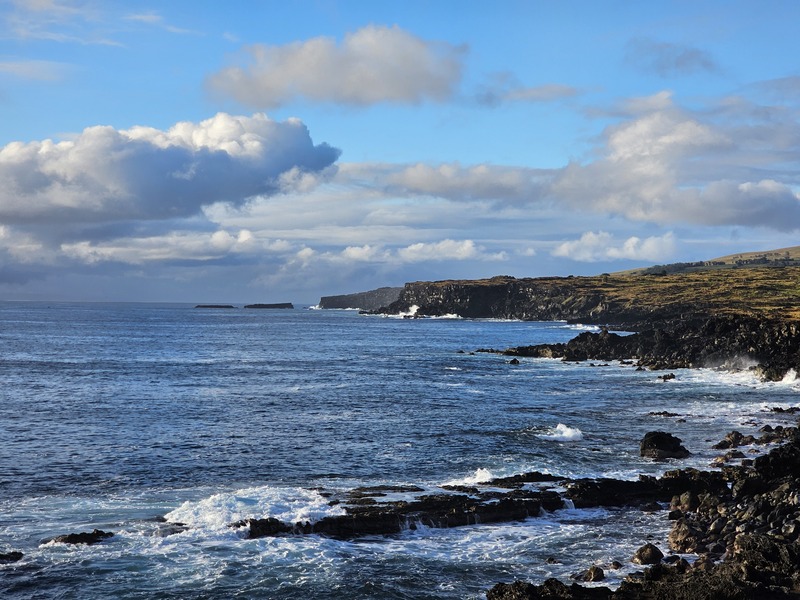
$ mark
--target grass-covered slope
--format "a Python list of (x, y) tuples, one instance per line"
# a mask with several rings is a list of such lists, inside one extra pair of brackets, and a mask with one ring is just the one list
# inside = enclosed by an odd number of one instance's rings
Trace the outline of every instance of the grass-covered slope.
[(590, 277), (561, 277), (516, 279), (512, 277), (496, 277), (484, 280), (420, 282), (406, 284), (399, 300), (389, 308), (389, 312), (403, 312), (416, 304), (419, 315), (457, 314), (464, 317), (513, 318), (533, 320), (567, 319), (610, 324), (642, 324), (656, 320), (672, 320), (691, 317), (738, 315), (775, 320), (800, 321), (800, 267), (741, 266), (733, 269), (710, 269), (679, 273), (651, 275), (607, 274)]

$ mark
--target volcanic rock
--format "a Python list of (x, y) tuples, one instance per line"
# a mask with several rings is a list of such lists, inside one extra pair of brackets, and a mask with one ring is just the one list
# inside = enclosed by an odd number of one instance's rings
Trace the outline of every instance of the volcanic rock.
[(644, 457), (652, 458), (656, 460), (664, 460), (668, 458), (675, 458), (679, 459), (688, 457), (690, 453), (681, 443), (680, 439), (666, 432), (655, 431), (646, 433), (640, 445), (640, 455)]
[(57, 543), (92, 545), (114, 536), (113, 532), (107, 532), (97, 529), (90, 532), (74, 533), (58, 536), (48, 541)]
[(664, 557), (663, 553), (653, 543), (647, 543), (636, 551), (632, 559), (632, 562), (643, 565), (649, 565), (658, 564)]

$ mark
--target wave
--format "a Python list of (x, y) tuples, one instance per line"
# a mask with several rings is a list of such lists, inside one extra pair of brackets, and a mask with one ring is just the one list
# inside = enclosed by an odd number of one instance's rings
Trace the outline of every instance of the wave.
[(478, 468), (473, 474), (460, 479), (456, 479), (450, 480), (442, 484), (444, 486), (457, 486), (472, 485), (482, 483), (486, 483), (496, 478), (496, 475), (490, 470), (483, 468)]
[(227, 528), (230, 523), (250, 518), (262, 518), (273, 517), (288, 523), (307, 521), (313, 522), (327, 516), (338, 516), (346, 514), (342, 507), (329, 505), (329, 500), (317, 491), (301, 488), (284, 488), (264, 486), (219, 493), (198, 501), (188, 501), (164, 516), (168, 522), (181, 523), (194, 528), (217, 530)]
[(540, 438), (549, 440), (566, 442), (571, 441), (578, 441), (583, 439), (583, 434), (581, 430), (577, 428), (573, 428), (563, 424), (559, 423), (556, 428), (550, 431), (550, 433), (544, 434), (538, 434)]

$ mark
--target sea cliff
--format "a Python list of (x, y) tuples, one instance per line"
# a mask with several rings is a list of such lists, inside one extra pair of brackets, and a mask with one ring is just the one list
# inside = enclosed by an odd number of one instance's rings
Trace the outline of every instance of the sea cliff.
[(663, 275), (603, 275), (592, 277), (517, 278), (502, 276), (484, 280), (421, 282), (407, 283), (397, 301), (377, 311), (388, 314), (412, 314), (416, 317), (456, 314), (462, 317), (532, 320), (561, 320), (601, 325), (607, 328), (638, 332), (631, 336), (586, 333), (565, 344), (524, 347), (506, 350), (508, 354), (584, 360), (637, 359), (640, 366), (649, 368), (714, 367), (724, 366), (757, 368), (764, 379), (779, 380), (791, 370), (800, 371), (800, 268), (794, 267), (774, 268), (746, 268)]
[(373, 290), (349, 294), (328, 296), (324, 296), (320, 299), (319, 308), (326, 309), (348, 309), (377, 310), (398, 300), (403, 289), (402, 287), (384, 287)]
[(745, 315), (776, 320), (800, 320), (800, 267), (780, 268), (747, 268), (662, 275), (602, 275), (590, 277), (566, 277), (518, 278), (502, 276), (481, 280), (456, 280), (406, 283), (397, 301), (376, 311), (384, 313), (405, 313), (416, 305), (416, 316), (439, 316), (447, 314), (457, 314), (465, 318), (489, 318), (535, 320), (563, 320), (619, 326), (628, 329), (637, 329), (655, 324), (691, 318), (725, 315)]

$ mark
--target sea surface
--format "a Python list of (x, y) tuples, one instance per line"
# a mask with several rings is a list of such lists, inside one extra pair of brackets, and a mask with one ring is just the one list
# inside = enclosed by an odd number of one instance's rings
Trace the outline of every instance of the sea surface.
[[(312, 535), (249, 540), (228, 524), (247, 517), (273, 517), (292, 522), (341, 513), (341, 506), (330, 506), (327, 493), (383, 484), (417, 485), (436, 493), (444, 483), (468, 483), (535, 470), (573, 477), (607, 476), (630, 479), (682, 466), (706, 467), (719, 452), (710, 447), (732, 429), (754, 434), (762, 425), (792, 424), (792, 418), (769, 409), (797, 405), (800, 384), (791, 377), (782, 383), (760, 383), (748, 372), (733, 373), (704, 369), (675, 371), (676, 379), (668, 382), (619, 362), (579, 364), (528, 358), (513, 366), (505, 356), (472, 351), (567, 340), (590, 328), (558, 322), (391, 318), (359, 315), (356, 311), (211, 309), (175, 304), (0, 303), (0, 552), (22, 551), (22, 561), (0, 565), (0, 598), (148, 599), (153, 598), (438, 598), (481, 598), (495, 582), (568, 577), (595, 564), (624, 563), (605, 583), (614, 585), (637, 567), (629, 562), (635, 549), (650, 540), (665, 550), (669, 523), (664, 512), (565, 509), (520, 522), (445, 529), (420, 528), (393, 535), (343, 541)], [(637, 456), (643, 434), (661, 429), (679, 436), (693, 455), (686, 461), (658, 463)], [(96, 529), (114, 532), (114, 537), (93, 547), (48, 543), (54, 536)], [(189, 529), (174, 535), (164, 521), (185, 523)], [(652, 415), (665, 410), (679, 417)]]

